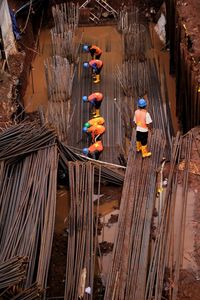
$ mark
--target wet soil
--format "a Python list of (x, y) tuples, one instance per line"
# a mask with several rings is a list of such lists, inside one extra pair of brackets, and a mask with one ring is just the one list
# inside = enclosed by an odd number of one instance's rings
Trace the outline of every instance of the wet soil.
[[(182, 268), (180, 274), (178, 300), (198, 300), (200, 293), (200, 203), (199, 199), (200, 191), (200, 176), (198, 171), (200, 162), (200, 127), (197, 127), (191, 130), (196, 138), (196, 139), (192, 146), (192, 150), (191, 165), (189, 174), (188, 185), (189, 190), (187, 202), (186, 217), (185, 239), (184, 242), (184, 254)], [(182, 180), (180, 176), (179, 180), (179, 184), (182, 184)]]
[(65, 224), (69, 211), (69, 189), (65, 186), (58, 186), (57, 195), (56, 219), (55, 226), (51, 259), (49, 274), (48, 278), (48, 282), (47, 297), (63, 297), (64, 293), (65, 283), (66, 259), (67, 255), (67, 241), (66, 222)]

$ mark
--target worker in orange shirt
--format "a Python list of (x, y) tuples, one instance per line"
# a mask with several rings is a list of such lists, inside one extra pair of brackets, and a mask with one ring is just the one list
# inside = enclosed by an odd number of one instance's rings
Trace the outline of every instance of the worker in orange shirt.
[(102, 139), (102, 135), (105, 133), (106, 129), (103, 125), (94, 125), (88, 128), (86, 127), (83, 127), (83, 132), (88, 133), (86, 134), (90, 134), (91, 138), (91, 142), (93, 143)]
[(84, 62), (83, 64), (84, 68), (88, 68), (91, 67), (92, 69), (92, 74), (96, 75), (93, 77), (94, 81), (92, 82), (96, 83), (99, 83), (100, 81), (100, 73), (103, 66), (103, 62), (101, 60), (93, 59), (88, 62)]
[(96, 116), (100, 116), (100, 108), (103, 98), (103, 94), (99, 92), (95, 92), (88, 96), (83, 96), (82, 99), (84, 102), (88, 102), (93, 105), (92, 106), (94, 109), (93, 114)]
[(91, 54), (92, 59), (100, 59), (102, 52), (102, 51), (98, 46), (94, 45), (84, 45), (83, 47), (83, 51), (88, 52)]
[(89, 157), (97, 160), (99, 159), (101, 152), (102, 154), (103, 149), (103, 145), (101, 141), (97, 141), (88, 148), (83, 148), (82, 152)]
[(89, 128), (90, 126), (97, 125), (103, 125), (105, 122), (104, 118), (99, 116), (98, 117), (94, 117), (84, 124), (84, 128), (85, 127)]
[(151, 156), (151, 152), (149, 152), (147, 147), (148, 133), (149, 129), (151, 129), (152, 120), (150, 115), (147, 111), (146, 109), (147, 103), (145, 99), (142, 98), (138, 100), (138, 108), (135, 112), (134, 117), (134, 121), (136, 125), (136, 148), (137, 152), (142, 152), (142, 156), (143, 158)]

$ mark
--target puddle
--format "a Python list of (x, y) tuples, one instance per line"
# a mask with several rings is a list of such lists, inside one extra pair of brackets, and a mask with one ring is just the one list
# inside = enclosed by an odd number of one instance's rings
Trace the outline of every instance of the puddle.
[(64, 186), (59, 186), (59, 188), (57, 191), (57, 199), (56, 216), (55, 229), (56, 233), (63, 233), (63, 231), (66, 227), (66, 225), (64, 222), (69, 212), (70, 199), (69, 190)]
[[(101, 235), (98, 236), (98, 240), (99, 244), (106, 241), (106, 242), (114, 244), (115, 237), (117, 225), (117, 220), (113, 220), (116, 222), (112, 223), (111, 222), (112, 219), (115, 219), (114, 215), (119, 215), (119, 210), (115, 209), (101, 217), (100, 220), (102, 224), (104, 224), (103, 228), (101, 232)], [(106, 284), (108, 274), (112, 259), (112, 250), (111, 252), (103, 254), (102, 256), (98, 258), (99, 267), (103, 285), (105, 286)], [(114, 205), (116, 201), (112, 201), (110, 204)], [(104, 204), (103, 207), (104, 209)]]

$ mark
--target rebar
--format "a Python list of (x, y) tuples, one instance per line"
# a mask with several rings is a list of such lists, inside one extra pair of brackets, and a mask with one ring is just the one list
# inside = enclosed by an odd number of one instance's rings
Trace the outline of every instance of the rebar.
[[(27, 257), (29, 262), (26, 267), (26, 273), (20, 285), (23, 296), (16, 296), (16, 299), (37, 299), (41, 289), (45, 289), (47, 285), (47, 279), (51, 253), (55, 217), (56, 197), (57, 173), (58, 160), (57, 147), (55, 143), (56, 137), (55, 132), (44, 125), (40, 126), (34, 122), (30, 123), (26, 122), (16, 126), (12, 126), (3, 132), (0, 136), (1, 143), (0, 158), (1, 159), (0, 168), (0, 204), (1, 208), (0, 215), (0, 221), (1, 225), (0, 232), (0, 259), (2, 264), (16, 256), (23, 257)], [(34, 288), (32, 286), (36, 280)]]

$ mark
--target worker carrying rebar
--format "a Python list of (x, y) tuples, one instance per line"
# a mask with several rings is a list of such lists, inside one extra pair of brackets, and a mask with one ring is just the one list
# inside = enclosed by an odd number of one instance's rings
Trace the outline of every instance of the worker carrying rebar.
[(98, 160), (103, 150), (103, 145), (101, 141), (97, 141), (88, 148), (83, 148), (82, 152), (90, 158), (92, 158)]
[(93, 59), (95, 60), (91, 60), (88, 62), (84, 62), (83, 64), (84, 68), (88, 68), (90, 67), (92, 68), (92, 72), (94, 83), (99, 83), (100, 81), (100, 73), (103, 66), (103, 62), (101, 60)]
[(91, 54), (92, 59), (100, 59), (102, 52), (102, 51), (98, 46), (94, 45), (84, 45), (83, 47), (83, 51), (88, 52)]
[(97, 116), (99, 117), (94, 116), (94, 117), (85, 123), (84, 126), (85, 127), (89, 128), (90, 126), (97, 125), (104, 125), (105, 121), (103, 117)]
[(136, 148), (137, 152), (142, 152), (142, 156), (143, 158), (151, 156), (151, 152), (149, 152), (147, 146), (148, 134), (148, 130), (151, 129), (151, 125), (152, 121), (150, 114), (148, 113), (146, 109), (147, 103), (145, 99), (142, 98), (138, 100), (138, 108), (135, 112), (134, 117), (134, 121), (137, 127), (136, 128)]
[(102, 140), (102, 135), (105, 133), (106, 129), (103, 125), (94, 125), (89, 127), (83, 127), (83, 132), (87, 133), (88, 134), (90, 138), (90, 142), (92, 143)]
[(103, 94), (99, 92), (95, 92), (88, 96), (83, 96), (82, 99), (84, 102), (89, 102), (92, 106), (93, 110), (92, 115), (93, 113), (95, 117), (100, 116), (100, 108), (103, 98)]

